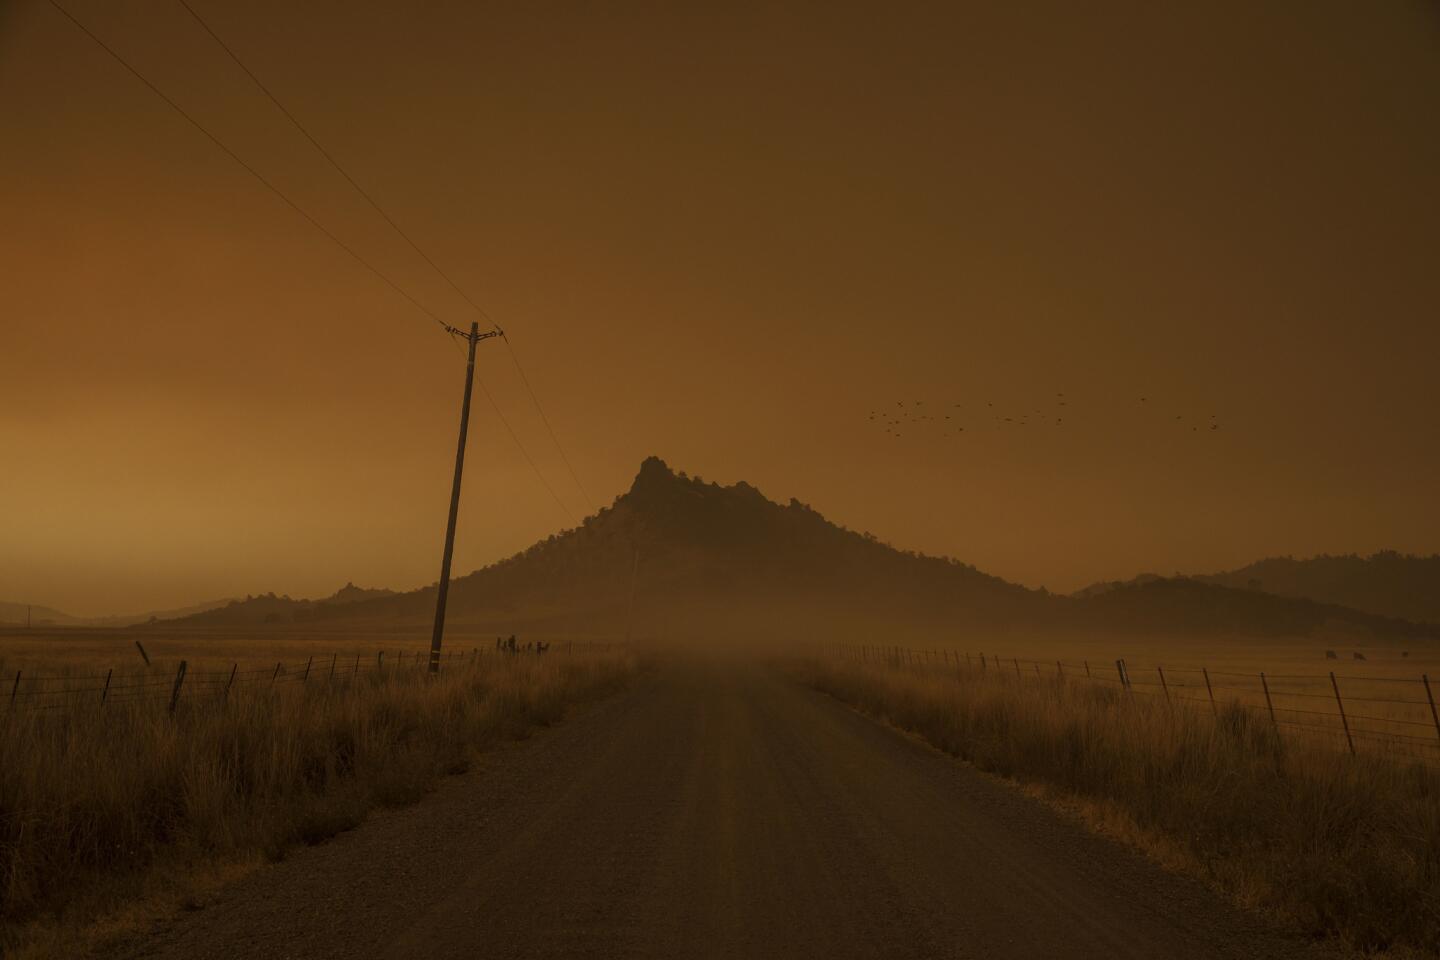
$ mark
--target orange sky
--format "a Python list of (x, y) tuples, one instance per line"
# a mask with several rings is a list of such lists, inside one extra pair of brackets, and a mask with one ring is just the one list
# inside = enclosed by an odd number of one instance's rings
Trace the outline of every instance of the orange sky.
[[(798, 497), (848, 526), (1053, 590), (1148, 570), (1215, 570), (1273, 553), (1440, 549), (1440, 322), (1440, 15), (1430, 2), (1002, 4), (389, 4), (193, 1), (193, 6), (418, 241), (505, 326), (590, 497), (608, 503), (651, 452), (705, 478), (751, 481), (776, 498)], [(43, 1), (11, 0), (0, 14), (0, 597), (86, 613), (135, 610), (249, 592), (328, 593), (344, 582), (413, 587), (437, 576), (463, 362), (436, 326), (287, 209)], [(63, 0), (80, 19), (316, 216), (450, 322), (469, 324), (467, 309), (288, 126), (177, 3)], [(478, 396), (455, 566), (464, 572), (573, 522), (543, 489), (484, 399)], [(572, 516), (587, 511), (503, 351), (483, 344), (479, 373)], [(887, 436), (866, 415), (897, 400), (949, 407), (964, 437), (911, 429)], [(1034, 409), (1056, 415), (1066, 393), (1063, 425), (994, 421)]]

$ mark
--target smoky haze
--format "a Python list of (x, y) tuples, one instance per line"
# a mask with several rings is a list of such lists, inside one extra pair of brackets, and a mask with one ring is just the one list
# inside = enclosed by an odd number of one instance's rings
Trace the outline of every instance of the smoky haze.
[[(586, 491), (572, 482), (501, 345), (481, 345), (479, 375), (561, 501), (546, 491), (483, 395), (477, 397), (454, 570), (465, 573), (570, 525), (628, 488), (638, 462), (653, 453), (708, 478), (750, 481), (780, 501), (795, 496), (851, 528), (1052, 591), (1139, 572), (1230, 569), (1269, 554), (1436, 549), (1440, 419), (1433, 374), (1440, 261), (1440, 32), (1434, 5), (1322, 3), (957, 9), (954, 5), (561, 6), (282, 4), (196, 3), (206, 19), (387, 209), (505, 327)], [(266, 590), (321, 597), (346, 582), (408, 589), (435, 580), (451, 468), (463, 360), (429, 320), (361, 269), (207, 142), (46, 3), (21, 0), (0, 11), (0, 209), (0, 283), (0, 596), (91, 614), (158, 608)], [(449, 322), (468, 325), (473, 315), (279, 116), (179, 6), (71, 2), (75, 15), (281, 187)]]

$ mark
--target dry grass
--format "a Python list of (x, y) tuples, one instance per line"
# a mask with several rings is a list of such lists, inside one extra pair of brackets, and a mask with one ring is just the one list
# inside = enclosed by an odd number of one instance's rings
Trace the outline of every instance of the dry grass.
[[(172, 717), (163, 698), (157, 701), (89, 703), (51, 710), (0, 710), (0, 953), (86, 926), (153, 892), (158, 878), (223, 873), (226, 865), (280, 858), (295, 844), (315, 843), (356, 825), (376, 806), (413, 803), (442, 775), (465, 770), (476, 750), (556, 720), (570, 704), (618, 686), (636, 668), (631, 653), (552, 653), (543, 656), (487, 656), (457, 661), (432, 680), (419, 669), (375, 669), (341, 681), (241, 684), (225, 696), (219, 687), (192, 689)], [(67, 669), (76, 673), (97, 668), (75, 660)]]
[[(1338, 660), (1325, 658), (1327, 643), (1311, 639), (1193, 638), (1107, 640), (1084, 646), (1032, 638), (997, 644), (992, 637), (983, 654), (990, 668), (1029, 679), (1054, 677), (1061, 672), (1073, 679), (1090, 676), (1095, 683), (1119, 686), (1116, 660), (1123, 659), (1135, 694), (1210, 708), (1210, 702), (1236, 705), (1269, 722), (1272, 717), (1286, 737), (1309, 738), (1337, 749), (1348, 749), (1335, 692), (1337, 687), (1343, 698), (1349, 730), (1358, 752), (1417, 758), (1440, 764), (1440, 726), (1428, 700), (1440, 693), (1440, 647), (1433, 642), (1368, 646), (1365, 660), (1353, 660), (1351, 647), (1337, 648)], [(958, 663), (979, 667), (981, 652), (950, 649), (900, 651), (903, 663), (934, 666)], [(1431, 688), (1428, 693), (1421, 678), (1429, 675)]]
[(805, 661), (797, 667), (809, 683), (988, 771), (1017, 780), (1086, 813), (1093, 822), (1144, 846), (1160, 860), (1198, 874), (1236, 899), (1275, 914), (1315, 936), (1337, 938), (1358, 949), (1440, 955), (1440, 770), (1383, 754), (1350, 756), (1326, 744), (1281, 736), (1267, 720), (1236, 705), (1221, 706), (1218, 713), (1078, 681), (994, 671), (900, 667), (829, 658)]

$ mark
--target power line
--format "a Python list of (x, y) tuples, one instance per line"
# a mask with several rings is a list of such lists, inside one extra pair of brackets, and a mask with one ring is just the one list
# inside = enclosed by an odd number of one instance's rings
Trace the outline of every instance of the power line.
[(543, 475), (521, 442), (510, 424), (501, 412), (493, 397), (488, 390), (483, 381), (477, 380), (482, 392), (495, 410), (501, 422), (523, 456), (545, 488), (560, 509), (569, 519), (572, 524), (578, 526), (576, 518)]
[(50, 4), (157, 96), (194, 127), (237, 164), (283, 201), (288, 206), (361, 265), (448, 332), (449, 326), (422, 303), (323, 225), (256, 169), (244, 160), (207, 128), (165, 93), (55, 0), (49, 0)]
[(559, 454), (576, 487), (589, 507), (594, 510), (594, 502), (585, 489), (558, 439), (552, 426), (530, 384), (519, 362), (518, 357), (506, 334), (501, 335), (518, 374)]
[[(487, 311), (473, 298), (428, 254), (318, 140), (196, 11), (187, 0), (177, 0), (197, 23), (247, 76), (272, 104), (329, 164), (410, 247), (459, 296), (487, 322), (498, 327)], [(506, 347), (529, 397), (561, 459), (585, 502), (593, 509), (594, 503), (580, 481), (528, 379), (507, 336), (504, 336)], [(496, 405), (495, 410), (509, 430), (509, 425)], [(521, 450), (529, 461), (529, 455), (522, 446)]]
[[(451, 342), (459, 348), (455, 329), (327, 228), (221, 140), (193, 116), (167, 95), (116, 51), (55, 0), (49, 0), (50, 4), (144, 85), (235, 162), (317, 230), (436, 323), (451, 337)], [(575, 522), (573, 514), (566, 508), (526, 450), (496, 402), (482, 383), (481, 387), (497, 416), (531, 468), (571, 522)]]
[(447, 274), (398, 224), (286, 107), (193, 8), (186, 0), (179, 0), (181, 5), (269, 100), (308, 141), (316, 150), (385, 221), (442, 279), (489, 323), (494, 322), (485, 311), (467, 295)]

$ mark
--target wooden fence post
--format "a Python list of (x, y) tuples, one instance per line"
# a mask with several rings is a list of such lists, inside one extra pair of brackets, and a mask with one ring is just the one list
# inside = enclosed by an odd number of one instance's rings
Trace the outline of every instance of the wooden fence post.
[(383, 669), (383, 656), (384, 650), (377, 651), (377, 670)]
[(336, 665), (338, 661), (338, 653), (332, 655), (332, 663), (329, 675), (329, 681), (333, 682), (335, 673)]
[(1061, 661), (1057, 660), (1057, 677), (1063, 679), (1064, 676), (1063, 671), (1063, 666)]
[(1115, 662), (1117, 673), (1123, 691), (1127, 686), (1122, 660), (1118, 659)]
[(225, 687), (222, 699), (228, 699), (228, 695), (233, 685), (237, 670), (238, 670), (238, 662), (232, 665), (232, 671)]
[(104, 687), (102, 691), (102, 705), (108, 700), (108, 690), (109, 690), (113, 673), (113, 667), (107, 671), (107, 674)]
[(147, 667), (151, 667), (151, 661), (141, 642), (137, 638), (135, 644)]
[(169, 712), (173, 715), (177, 706), (187, 669), (187, 661), (181, 659), (177, 672), (172, 691), (172, 694), (169, 706)]
[(1021, 675), (1020, 670), (1018, 662), (1018, 658), (1012, 658), (1014, 661), (1014, 667), (1018, 679)]
[(1351, 754), (1354, 755), (1356, 751), (1343, 706), (1343, 701), (1340, 694), (1334, 672), (1332, 671), (1330, 675), (1337, 702), (1337, 704)]
[(22, 674), (22, 671), (17, 669), (10, 698), (10, 707), (13, 711)]
[(282, 667), (282, 662), (277, 662), (274, 672), (272, 674), (272, 685), (277, 679)]
[[(1207, 689), (1207, 693), (1212, 707), (1212, 713), (1218, 720), (1218, 709), (1213, 692), (1213, 688), (1208, 673), (1208, 668), (1202, 667), (1202, 674), (1204, 677)], [(1267, 691), (1267, 703), (1269, 699)], [(1273, 718), (1273, 708), (1272, 710), (1272, 720)]]
[(1167, 703), (1170, 702), (1170, 696), (1168, 690), (1168, 686), (1166, 682), (1162, 667), (1157, 666), (1157, 670), (1162, 687)]
[(1272, 726), (1278, 733), (1278, 725), (1265, 674), (1262, 670), (1260, 671), (1260, 678), (1270, 718), (1272, 722)]
[(1437, 712), (1436, 704), (1427, 675), (1422, 675), (1422, 679), (1432, 715), (1432, 719), (1436, 728), (1437, 737), (1440, 737), (1440, 712)]
[(308, 678), (313, 662), (313, 655), (308, 658), (302, 678), (302, 683), (308, 682)]
[(1088, 662), (1088, 660), (1084, 660), (1083, 662), (1087, 680), (1091, 678), (1091, 671)]

